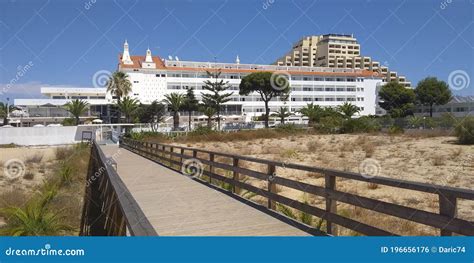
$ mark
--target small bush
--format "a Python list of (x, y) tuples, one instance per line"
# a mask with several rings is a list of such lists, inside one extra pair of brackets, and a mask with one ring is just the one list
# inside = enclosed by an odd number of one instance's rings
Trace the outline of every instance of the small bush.
[(375, 183), (370, 182), (367, 184), (367, 188), (373, 190), (377, 189), (379, 186), (379, 185)]
[(34, 173), (30, 172), (26, 172), (23, 177), (23, 179), (28, 180), (32, 180), (34, 177)]
[(465, 145), (470, 145), (474, 144), (474, 117), (468, 117), (462, 121), (458, 124), (455, 130), (456, 134), (459, 143)]
[(318, 131), (323, 133), (336, 134), (341, 132), (343, 128), (344, 119), (342, 117), (338, 116), (326, 116), (328, 117), (323, 117), (320, 122), (316, 124), (315, 129)]
[(73, 154), (73, 149), (70, 147), (59, 147), (55, 149), (55, 156), (57, 160), (64, 160)]
[(395, 125), (393, 125), (388, 128), (388, 133), (392, 135), (401, 134), (405, 133), (404, 132), (404, 130), (401, 126)]
[(201, 135), (205, 135), (213, 133), (217, 133), (212, 128), (205, 126), (199, 126), (193, 130), (190, 134), (192, 136)]
[(434, 166), (440, 166), (445, 164), (445, 157), (441, 155), (435, 155), (434, 157), (433, 155), (432, 162)]
[(25, 163), (40, 163), (42, 160), (43, 159), (43, 155), (38, 153), (36, 154), (35, 154), (26, 158), (25, 161)]

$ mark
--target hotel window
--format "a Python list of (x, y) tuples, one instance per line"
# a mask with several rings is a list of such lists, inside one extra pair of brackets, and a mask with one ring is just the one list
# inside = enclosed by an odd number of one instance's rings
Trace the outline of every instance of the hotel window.
[(325, 88), (325, 91), (335, 91), (335, 89), (333, 88), (327, 88), (329, 87)]
[(303, 87), (303, 91), (312, 91), (312, 88), (308, 87)]
[(327, 78), (324, 80), (329, 81), (334, 81), (334, 78)]
[(139, 83), (139, 81), (133, 81), (133, 83)]
[(336, 91), (341, 92), (345, 91), (345, 88), (337, 88)]
[(312, 101), (312, 98), (305, 97), (304, 96), (303, 101)]
[(345, 99), (343, 98), (338, 98), (335, 100), (340, 101), (345, 101)]
[(328, 97), (324, 99), (326, 100), (324, 101), (333, 101), (336, 99)]
[(355, 88), (351, 87), (349, 87), (348, 86), (347, 91), (351, 92), (355, 92)]

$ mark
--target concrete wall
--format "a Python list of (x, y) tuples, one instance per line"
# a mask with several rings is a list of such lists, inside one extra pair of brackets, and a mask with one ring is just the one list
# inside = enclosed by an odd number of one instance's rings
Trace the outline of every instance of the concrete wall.
[(80, 142), (84, 131), (91, 131), (94, 139), (96, 127), (92, 126), (67, 126), (65, 127), (22, 127), (0, 128), (0, 144), (9, 144), (13, 143), (19, 145), (50, 145), (71, 144)]

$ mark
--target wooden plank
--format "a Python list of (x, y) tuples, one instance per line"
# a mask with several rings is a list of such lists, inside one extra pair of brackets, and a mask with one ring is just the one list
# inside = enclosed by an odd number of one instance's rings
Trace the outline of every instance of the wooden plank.
[[(439, 195), (439, 206), (440, 214), (447, 217), (452, 219), (456, 218), (457, 212), (457, 201), (456, 197), (441, 193)], [(446, 227), (442, 227), (440, 230), (440, 235), (443, 236), (450, 236), (454, 233), (453, 232), (446, 229)]]

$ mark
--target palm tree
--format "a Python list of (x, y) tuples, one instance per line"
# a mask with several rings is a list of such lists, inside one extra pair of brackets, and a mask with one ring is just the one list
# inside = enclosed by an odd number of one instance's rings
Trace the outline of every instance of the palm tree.
[(40, 236), (45, 235), (49, 236), (58, 235), (62, 232), (65, 231), (73, 230), (73, 227), (63, 224), (63, 218), (60, 216), (62, 212), (52, 212), (46, 207), (57, 194), (57, 190), (54, 185), (52, 188), (39, 196), (39, 199), (33, 199), (26, 204), (25, 207), (9, 207), (1, 209), (0, 211), (7, 219), (7, 225), (0, 229), (0, 235), (17, 236)]
[(319, 121), (322, 116), (323, 111), (324, 111), (322, 107), (318, 105), (314, 105), (313, 103), (310, 103), (298, 111), (304, 116), (308, 117), (308, 125), (310, 125), (315, 122), (319, 122)]
[(288, 107), (280, 107), (280, 109), (275, 112), (272, 116), (280, 118), (280, 123), (283, 124), (284, 124), (285, 120), (285, 118), (290, 117), (292, 115), (290, 111), (289, 112)]
[(130, 123), (132, 121), (132, 117), (137, 111), (139, 107), (139, 103), (137, 99), (132, 98), (128, 96), (127, 96), (122, 99), (118, 100), (117, 105), (119, 109), (119, 110), (125, 117), (125, 119), (126, 123)]
[(9, 104), (6, 104), (2, 102), (0, 102), (0, 119), (1, 117), (3, 119), (2, 123), (4, 124), (8, 123), (6, 122), (7, 114), (7, 107), (9, 107), (11, 110), (11, 106), (7, 106)]
[(75, 124), (78, 125), (80, 121), (79, 117), (87, 111), (89, 104), (85, 101), (77, 99), (74, 100), (69, 102), (64, 105), (67, 111), (68, 111), (74, 116), (75, 120)]
[(345, 103), (337, 107), (337, 110), (344, 115), (345, 118), (348, 119), (352, 118), (352, 116), (360, 111), (359, 107), (347, 102), (345, 102)]
[(129, 79), (129, 75), (125, 73), (120, 71), (115, 71), (109, 78), (106, 85), (107, 87), (107, 92), (109, 92), (113, 95), (117, 96), (119, 101), (123, 96), (127, 96), (132, 90), (132, 85)]
[(214, 107), (210, 107), (203, 106), (200, 110), (207, 118), (207, 127), (210, 128), (212, 127), (212, 118), (217, 112), (215, 108)]
[(164, 101), (168, 106), (168, 110), (172, 111), (173, 119), (173, 129), (176, 130), (179, 128), (179, 110), (181, 110), (184, 104), (185, 100), (185, 95), (177, 93), (173, 92), (175, 93), (166, 94), (165, 97)]
[(198, 110), (198, 101), (195, 96), (193, 88), (189, 88), (187, 91), (185, 98), (185, 101), (183, 105), (183, 110), (187, 111), (188, 113), (188, 128), (189, 132), (191, 130), (191, 126), (192, 112)]

